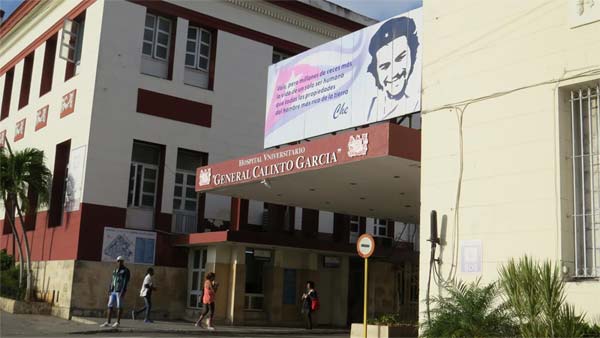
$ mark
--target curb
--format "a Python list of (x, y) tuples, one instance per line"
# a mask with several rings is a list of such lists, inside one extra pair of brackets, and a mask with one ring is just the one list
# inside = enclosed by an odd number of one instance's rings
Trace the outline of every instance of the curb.
[(151, 333), (165, 333), (187, 335), (197, 335), (199, 334), (215, 336), (237, 336), (241, 337), (258, 336), (275, 336), (292, 335), (300, 333), (304, 335), (309, 335), (322, 336), (336, 334), (346, 334), (349, 332), (345, 330), (329, 330), (325, 331), (317, 330), (310, 331), (294, 330), (289, 330), (285, 331), (281, 330), (277, 331), (258, 330), (254, 331), (232, 331), (228, 330), (222, 331), (210, 331), (198, 329), (199, 330), (175, 329), (151, 329), (129, 328), (119, 328), (117, 329), (110, 328), (106, 329), (69, 332), (70, 335), (89, 335), (111, 333), (142, 333), (146, 334)]
[(74, 322), (80, 323), (82, 324), (93, 325), (97, 324), (97, 322), (81, 317), (76, 316), (72, 316), (70, 320)]

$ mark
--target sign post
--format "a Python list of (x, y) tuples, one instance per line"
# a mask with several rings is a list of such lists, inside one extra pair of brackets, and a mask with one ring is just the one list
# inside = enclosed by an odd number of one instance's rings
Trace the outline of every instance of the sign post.
[(364, 259), (364, 280), (363, 319), (363, 337), (367, 338), (367, 309), (368, 293), (367, 295), (368, 287), (368, 259), (373, 253), (375, 249), (375, 244), (374, 240), (372, 236), (368, 234), (362, 234), (357, 241), (357, 251), (359, 255)]

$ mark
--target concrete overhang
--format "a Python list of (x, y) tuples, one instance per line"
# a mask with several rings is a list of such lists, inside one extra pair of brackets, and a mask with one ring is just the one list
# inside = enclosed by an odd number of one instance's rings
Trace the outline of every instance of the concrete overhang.
[(201, 167), (197, 171), (196, 191), (225, 195), (240, 198), (362, 216), (385, 218), (417, 224), (419, 220), (420, 182), (420, 154), (421, 148), (420, 131), (391, 123), (383, 123), (315, 139), (295, 145), (289, 145), (259, 153)]
[[(179, 235), (175, 237), (173, 245), (183, 247), (190, 247), (220, 244), (224, 245), (237, 243), (255, 246), (274, 248), (278, 247), (285, 248), (307, 249), (315, 252), (341, 254), (352, 256), (356, 256), (356, 245), (353, 243), (344, 243), (333, 241), (329, 238), (319, 238), (319, 236), (307, 240), (307, 238), (297, 233), (281, 233), (276, 236), (265, 236), (266, 232), (250, 231), (217, 231), (213, 232), (194, 233)], [(376, 245), (376, 249), (372, 257), (375, 258), (385, 258), (390, 259), (394, 262), (400, 262), (418, 258), (418, 252), (414, 251), (412, 244), (407, 242), (394, 242), (393, 245)]]

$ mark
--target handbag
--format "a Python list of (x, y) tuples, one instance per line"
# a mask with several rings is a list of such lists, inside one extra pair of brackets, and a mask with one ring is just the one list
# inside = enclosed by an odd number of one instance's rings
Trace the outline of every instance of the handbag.
[(318, 297), (316, 296), (312, 297), (311, 298), (311, 311), (316, 311), (320, 309), (320, 302)]

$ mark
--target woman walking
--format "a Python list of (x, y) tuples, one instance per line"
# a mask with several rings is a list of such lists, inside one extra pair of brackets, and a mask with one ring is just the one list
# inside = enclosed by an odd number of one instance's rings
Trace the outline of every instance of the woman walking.
[(319, 304), (318, 295), (315, 289), (315, 283), (312, 281), (307, 281), (306, 286), (306, 292), (302, 296), (303, 303), (302, 308), (302, 312), (305, 316), (306, 322), (306, 328), (311, 331), (312, 327), (312, 313), (319, 309)]
[(213, 324), (213, 320), (215, 308), (215, 294), (218, 288), (218, 284), (215, 280), (216, 275), (212, 271), (206, 275), (204, 283), (202, 300), (203, 306), (203, 311), (198, 319), (194, 325), (202, 327), (202, 321), (208, 314), (207, 330), (215, 330)]

